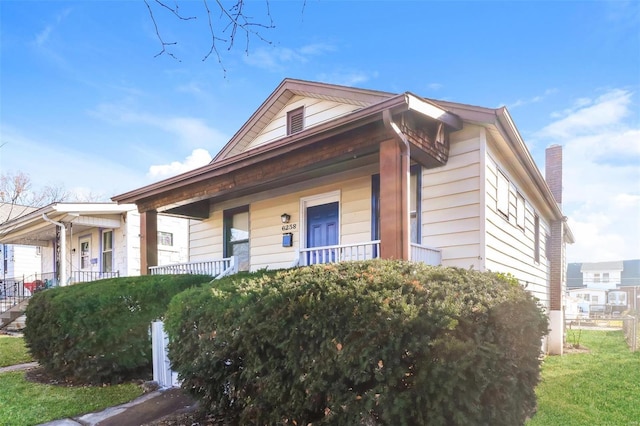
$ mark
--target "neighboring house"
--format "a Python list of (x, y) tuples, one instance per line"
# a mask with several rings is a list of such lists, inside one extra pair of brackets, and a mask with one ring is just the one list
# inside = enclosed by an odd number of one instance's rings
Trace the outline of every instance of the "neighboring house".
[[(105, 277), (140, 275), (140, 220), (135, 205), (110, 203), (55, 203), (26, 214), (0, 225), (0, 243), (38, 247), (41, 253), (42, 263), (42, 272), (40, 279), (55, 280), (57, 284), (65, 285), (71, 283), (89, 281)], [(158, 223), (157, 238), (158, 242), (159, 264), (181, 263), (187, 260), (188, 221), (178, 218), (161, 216)]]
[(574, 242), (560, 206), (562, 186), (562, 151), (558, 145), (547, 150), (547, 180), (542, 176), (506, 108), (494, 109), (426, 99), (408, 92), (396, 94), (290, 79), (284, 80), (208, 165), (111, 198), (119, 203), (135, 203), (141, 213), (142, 271), (157, 265), (156, 222), (159, 213), (191, 218), (188, 261), (196, 263), (233, 257), (239, 269), (281, 268), (312, 263), (379, 257), (411, 260), (443, 265), (511, 273), (542, 301), (550, 316), (552, 331), (547, 342), (549, 353), (562, 353), (564, 322), (562, 312), (565, 289), (565, 244)]
[[(8, 275), (3, 284), (5, 299), (13, 298), (13, 304), (31, 295), (33, 291), (43, 287), (72, 284), (119, 276), (140, 276), (140, 218), (135, 205), (131, 204), (108, 203), (55, 203), (12, 219), (0, 225), (0, 242), (7, 247), (28, 247), (40, 253), (37, 273)], [(158, 243), (158, 261), (160, 265), (182, 263), (188, 260), (188, 221), (180, 218), (159, 216), (156, 239)]]
[(621, 285), (621, 276), (623, 269), (623, 261), (612, 261), (610, 262), (582, 263), (581, 269), (583, 285), (585, 285), (590, 288), (597, 288), (607, 290), (614, 289)]
[[(620, 304), (619, 295), (620, 290), (625, 292), (624, 301), (626, 308), (637, 312), (640, 304), (640, 259), (599, 262), (573, 263), (567, 264), (567, 287), (569, 295), (576, 299), (576, 295), (581, 295), (577, 299), (587, 301), (594, 305), (602, 305), (616, 303)], [(617, 296), (609, 295), (614, 290)], [(593, 297), (587, 298), (587, 296), (595, 296), (595, 301)]]
[[(39, 247), (23, 245), (4, 244), (0, 244), (0, 282), (4, 282), (7, 278), (20, 277), (26, 277), (41, 273), (41, 251)], [(8, 203), (0, 203), (0, 225), (23, 214), (33, 211), (36, 208)]]

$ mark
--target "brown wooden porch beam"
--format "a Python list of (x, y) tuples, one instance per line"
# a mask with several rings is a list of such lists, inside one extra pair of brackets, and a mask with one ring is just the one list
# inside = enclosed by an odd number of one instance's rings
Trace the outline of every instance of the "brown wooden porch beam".
[(145, 275), (149, 274), (149, 267), (158, 265), (157, 231), (157, 211), (153, 210), (149, 210), (140, 213), (140, 267), (140, 274)]
[(381, 257), (389, 259), (398, 259), (409, 260), (409, 208), (408, 185), (410, 172), (408, 155), (403, 155), (400, 145), (401, 141), (394, 138), (381, 142), (380, 147), (380, 223)]
[(261, 186), (266, 183), (279, 181), (291, 176), (300, 176), (313, 170), (333, 164), (376, 152), (380, 141), (390, 137), (380, 123), (373, 124), (318, 142), (312, 149), (308, 147), (280, 153), (278, 157), (271, 157), (259, 162), (253, 163), (249, 162), (236, 164), (223, 168), (209, 178), (137, 202), (139, 211), (157, 210), (167, 206), (175, 207), (187, 200), (199, 200), (222, 196), (228, 193), (235, 193), (248, 188)]

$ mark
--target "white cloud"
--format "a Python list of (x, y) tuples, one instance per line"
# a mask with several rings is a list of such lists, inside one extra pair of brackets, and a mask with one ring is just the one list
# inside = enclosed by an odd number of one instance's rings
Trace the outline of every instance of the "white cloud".
[(541, 131), (541, 135), (554, 138), (562, 138), (571, 137), (575, 135), (586, 135), (599, 134), (604, 130), (610, 128), (619, 129), (622, 124), (624, 119), (631, 113), (630, 108), (632, 93), (624, 90), (615, 89), (605, 93), (592, 102), (584, 98), (578, 100), (572, 109), (566, 110), (563, 117), (551, 124), (547, 126)]
[(295, 48), (290, 48), (277, 46), (265, 47), (261, 47), (253, 50), (243, 57), (246, 64), (271, 71), (276, 72), (284, 71), (286, 67), (293, 63), (305, 63), (309, 61), (311, 57), (323, 55), (324, 53), (334, 51), (334, 47), (328, 44), (321, 43), (317, 43)]
[(612, 89), (594, 99), (584, 98), (578, 99), (573, 106), (555, 115), (558, 119), (542, 129), (535, 137), (548, 144), (558, 143), (563, 145), (564, 177), (563, 209), (569, 218), (569, 224), (578, 242), (568, 248), (568, 261), (575, 262), (618, 260), (640, 258), (640, 142), (640, 129), (637, 122), (630, 122), (634, 94), (626, 90)]
[(46, 25), (44, 29), (35, 35), (34, 42), (33, 42), (37, 47), (41, 47), (45, 45), (50, 39), (51, 35), (54, 31), (64, 20), (71, 12), (71, 9), (66, 9), (54, 16), (54, 23)]
[(329, 74), (324, 73), (317, 75), (317, 80), (323, 82), (352, 87), (357, 87), (368, 81), (377, 77), (379, 73), (375, 72), (369, 73), (363, 71), (353, 70), (339, 70)]
[(110, 103), (99, 104), (97, 108), (89, 112), (90, 115), (105, 121), (115, 124), (143, 124), (173, 134), (181, 144), (183, 146), (192, 149), (203, 146), (218, 148), (227, 142), (227, 137), (221, 132), (208, 126), (203, 120), (191, 117), (166, 117), (142, 112), (138, 112), (126, 105), (126, 101), (120, 104)]
[(525, 99), (519, 99), (512, 103), (506, 104), (507, 108), (512, 109), (525, 105), (529, 104), (538, 103), (542, 101), (551, 95), (557, 92), (557, 89), (553, 88), (552, 89), (548, 89), (543, 92), (543, 94), (539, 95), (532, 96), (531, 98)]
[(169, 164), (161, 165), (154, 165), (150, 166), (147, 176), (154, 179), (164, 179), (208, 164), (212, 159), (210, 153), (204, 149), (196, 149), (182, 162), (174, 161)]
[(43, 139), (37, 140), (27, 135), (28, 132), (5, 124), (0, 124), (0, 132), (3, 141), (8, 143), (0, 149), (0, 171), (5, 172), (24, 172), (30, 177), (34, 190), (45, 186), (62, 187), (70, 193), (72, 199), (86, 199), (90, 198), (106, 200), (115, 195), (149, 183), (142, 170), (137, 170), (126, 167), (119, 161), (113, 161), (104, 157), (97, 161), (96, 157), (86, 150), (80, 151), (67, 147), (58, 141)]

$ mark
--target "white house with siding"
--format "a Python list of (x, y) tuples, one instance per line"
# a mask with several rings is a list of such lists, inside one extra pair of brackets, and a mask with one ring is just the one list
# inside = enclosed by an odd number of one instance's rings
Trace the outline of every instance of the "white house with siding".
[[(54, 203), (8, 221), (0, 225), (0, 243), (17, 247), (29, 247), (39, 252), (37, 267), (25, 274), (26, 281), (41, 280), (48, 280), (57, 285), (63, 285), (115, 276), (131, 276), (140, 275), (140, 220), (135, 205), (110, 203)], [(174, 217), (159, 217), (157, 238), (160, 265), (184, 262), (188, 259), (188, 220)], [(22, 274), (16, 274), (15, 279), (23, 280)]]
[(381, 257), (403, 259), (472, 269), (511, 273), (538, 298), (550, 314), (552, 330), (546, 343), (549, 353), (562, 353), (564, 322), (562, 314), (565, 279), (565, 245), (574, 241), (561, 209), (562, 171), (562, 152), (559, 146), (548, 148), (546, 180), (538, 169), (506, 108), (495, 109), (427, 99), (408, 92), (395, 94), (286, 78), (207, 166), (113, 197), (119, 203), (135, 203), (141, 216), (141, 257), (143, 273), (158, 271), (158, 246), (148, 237), (157, 234), (157, 217), (162, 214), (189, 218), (189, 263), (198, 264), (232, 258), (238, 269), (251, 270), (281, 268), (312, 263)]

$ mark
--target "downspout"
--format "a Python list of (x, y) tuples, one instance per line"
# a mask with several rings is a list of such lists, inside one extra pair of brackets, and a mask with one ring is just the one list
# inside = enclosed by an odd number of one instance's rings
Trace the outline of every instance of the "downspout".
[(59, 285), (63, 286), (66, 285), (67, 280), (66, 265), (66, 229), (64, 223), (54, 221), (48, 217), (43, 212), (42, 218), (46, 221), (51, 223), (61, 228), (60, 241), (60, 254), (62, 258), (60, 262), (60, 281)]
[[(406, 170), (409, 175), (410, 155), (410, 148), (408, 140), (397, 125), (392, 119), (391, 111), (388, 109), (382, 110), (382, 115), (384, 126), (395, 134), (401, 153), (401, 161), (403, 165), (403, 170)], [(402, 226), (403, 232), (402, 236), (403, 258), (409, 260), (410, 260), (410, 234), (409, 225), (410, 221), (409, 214), (410, 204), (409, 195), (410, 175), (405, 176), (405, 184), (402, 189), (402, 199), (404, 203), (404, 209), (402, 221)]]

